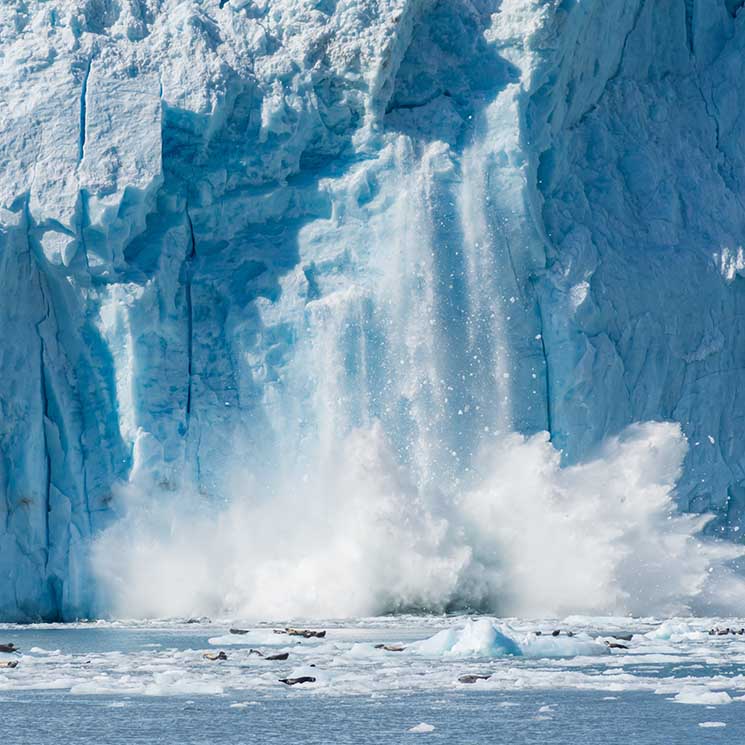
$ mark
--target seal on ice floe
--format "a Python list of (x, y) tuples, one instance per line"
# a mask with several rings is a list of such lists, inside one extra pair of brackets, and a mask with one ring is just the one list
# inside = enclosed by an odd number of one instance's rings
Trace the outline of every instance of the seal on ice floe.
[(287, 627), (284, 629), (275, 629), (274, 634), (286, 634), (292, 636), (301, 636), (307, 639), (310, 638), (323, 638), (327, 635), (325, 630), (319, 631), (315, 631), (304, 629), (298, 629)]
[(374, 645), (374, 649), (380, 649), (391, 652), (400, 652), (405, 650), (405, 646), (398, 644), (381, 644), (383, 643)]
[(316, 678), (311, 676), (302, 676), (295, 678), (289, 678), (279, 679), (279, 682), (283, 683), (286, 685), (291, 686), (299, 684), (312, 683), (316, 682)]
[(270, 655), (267, 655), (263, 658), (269, 661), (283, 661), (287, 660), (289, 656), (288, 651), (283, 653), (278, 653)]
[(202, 658), (212, 661), (225, 661), (228, 659), (227, 655), (224, 651), (220, 651), (217, 653), (204, 653)]
[(12, 642), (7, 644), (0, 644), (0, 652), (7, 653), (15, 653), (20, 651)]
[(10, 660), (6, 661), (0, 661), (0, 668), (2, 668), (9, 669), (7, 668), (13, 669), (17, 667), (19, 663), (17, 660)]
[(616, 642), (611, 642), (606, 640), (604, 643), (610, 649), (622, 649), (626, 650), (630, 648), (626, 645)]
[(709, 630), (708, 634), (713, 636), (714, 635), (722, 636), (727, 635), (745, 635), (745, 629), (736, 630), (735, 628), (726, 627), (726, 629), (722, 629), (718, 627)]
[(459, 676), (458, 681), (465, 684), (471, 684), (475, 683), (479, 680), (487, 680), (491, 677), (490, 675), (470, 674), (467, 674)]
[(283, 661), (287, 660), (289, 656), (289, 652), (271, 654), (269, 655), (265, 655), (260, 650), (251, 648), (248, 654), (251, 655), (256, 655), (268, 661)]

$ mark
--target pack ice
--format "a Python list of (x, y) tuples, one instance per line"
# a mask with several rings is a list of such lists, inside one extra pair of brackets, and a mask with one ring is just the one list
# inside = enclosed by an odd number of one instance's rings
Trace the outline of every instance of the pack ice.
[(710, 527), (733, 537), (742, 525), (745, 506), (745, 389), (740, 383), (745, 365), (745, 14), (736, 0), (61, 0), (8, 0), (0, 8), (0, 617), (9, 620), (76, 618), (100, 611), (88, 557), (92, 538), (118, 518), (122, 485), (140, 483), (153, 504), (188, 487), (208, 502), (226, 500), (237, 479), (266, 489), (281, 472), (303, 478), (334, 459), (349, 432), (378, 426), (390, 446), (393, 468), (403, 469), (416, 488), (457, 482), (484, 441), (511, 432), (529, 435), (546, 430), (567, 465), (585, 459), (601, 441), (637, 421), (667, 420), (679, 423), (690, 444), (677, 497), (682, 509), (716, 514)]

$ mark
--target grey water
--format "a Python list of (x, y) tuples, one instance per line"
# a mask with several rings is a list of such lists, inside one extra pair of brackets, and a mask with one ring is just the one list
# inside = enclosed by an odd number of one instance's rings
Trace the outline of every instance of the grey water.
[[(680, 705), (650, 690), (578, 690), (561, 686), (560, 676), (581, 664), (582, 671), (603, 677), (603, 661), (543, 660), (487, 661), (490, 665), (503, 664), (508, 669), (520, 668), (511, 685), (499, 690), (480, 690), (476, 687), (441, 688), (437, 677), (452, 661), (429, 660), (412, 662), (411, 674), (421, 680), (424, 690), (415, 688), (408, 673), (382, 690), (371, 684), (369, 695), (346, 695), (343, 684), (330, 693), (280, 686), (237, 690), (226, 684), (224, 693), (207, 695), (181, 694), (158, 696), (132, 695), (127, 692), (71, 695), (64, 671), (85, 666), (89, 656), (117, 654), (120, 674), (143, 675), (150, 671), (148, 655), (172, 653), (172, 666), (186, 665), (178, 655), (189, 650), (217, 649), (207, 640), (226, 632), (213, 626), (183, 626), (168, 628), (93, 626), (52, 628), (6, 627), (0, 629), (1, 641), (12, 641), (25, 652), (52, 655), (38, 668), (39, 680), (23, 683), (40, 689), (14, 688), (13, 671), (0, 671), (0, 709), (3, 745), (39, 745), (69, 743), (76, 745), (157, 744), (170, 745), (255, 745), (261, 743), (344, 744), (367, 745), (426, 741), (469, 745), (502, 743), (548, 745), (675, 745), (743, 742), (745, 737), (745, 706), (741, 703), (717, 707)], [(621, 674), (693, 679), (698, 675), (739, 676), (740, 666), (721, 661), (712, 667), (677, 658), (645, 665), (642, 656), (629, 655)], [(428, 637), (433, 630), (385, 627), (338, 630), (365, 641), (389, 638), (408, 639)], [(540, 686), (521, 689), (521, 675), (548, 674), (556, 672), (555, 682)], [(373, 680), (377, 669), (362, 661), (352, 673)], [(340, 649), (340, 641), (317, 647), (320, 659), (333, 666), (332, 658), (321, 656), (320, 649)], [(423, 721), (435, 728), (429, 733), (413, 733), (408, 731)], [(725, 727), (701, 728), (701, 722), (723, 722)], [(55, 666), (57, 650), (65, 662)], [(471, 668), (484, 662), (457, 663)], [(425, 690), (429, 676), (434, 690)], [(228, 654), (235, 657), (238, 649), (230, 647)], [(111, 667), (99, 673), (111, 677)]]
[[(611, 702), (596, 692), (549, 690), (538, 693), (515, 691), (497, 695), (479, 691), (421, 694), (394, 694), (373, 698), (311, 698), (289, 692), (283, 697), (260, 696), (257, 705), (244, 709), (229, 709), (229, 704), (241, 699), (229, 694), (217, 697), (144, 697), (70, 696), (58, 691), (7, 692), (0, 697), (4, 731), (2, 741), (8, 745), (73, 743), (83, 745), (112, 745), (123, 743), (178, 745), (252, 745), (259, 743), (355, 744), (406, 743), (420, 739), (444, 743), (483, 744), (602, 745), (671, 745), (742, 742), (745, 735), (745, 709), (731, 706), (716, 712), (715, 720), (727, 723), (727, 728), (702, 730), (697, 724), (703, 720), (697, 707), (674, 706), (661, 697), (642, 693), (626, 693)], [(425, 735), (406, 731), (423, 720), (436, 728)], [(535, 708), (546, 704), (554, 709), (552, 716), (535, 719)], [(112, 704), (125, 702), (127, 706), (112, 708)], [(505, 701), (516, 706), (496, 707)]]

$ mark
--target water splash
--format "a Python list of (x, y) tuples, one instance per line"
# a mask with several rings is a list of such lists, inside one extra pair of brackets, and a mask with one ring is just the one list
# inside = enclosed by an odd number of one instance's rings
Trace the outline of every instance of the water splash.
[(147, 489), (128, 488), (129, 514), (98, 540), (94, 565), (111, 595), (113, 613), (132, 617), (204, 614), (264, 618), (355, 616), (414, 609), (438, 612), (451, 608), (478, 608), (504, 614), (560, 615), (571, 612), (606, 614), (677, 614), (712, 608), (712, 601), (727, 582), (742, 595), (743, 585), (725, 566), (743, 551), (734, 545), (698, 537), (708, 517), (678, 514), (672, 496), (687, 445), (676, 424), (637, 424), (607, 443), (595, 459), (566, 468), (545, 434), (528, 437), (512, 434), (486, 443), (469, 482), (456, 494), (421, 493), (398, 462), (379, 424), (355, 431), (314, 474), (294, 474), (272, 495), (248, 494), (236, 484), (233, 498), (223, 509), (207, 508), (198, 494), (154, 499)]
[[(743, 585), (726, 566), (742, 549), (699, 537), (708, 517), (679, 514), (673, 494), (687, 445), (677, 424), (641, 423), (606, 442), (593, 459), (567, 467), (545, 433), (520, 435), (517, 407), (532, 399), (538, 374), (519, 368), (510, 355), (514, 345), (531, 338), (531, 307), (521, 295), (504, 215), (521, 192), (518, 183), (507, 183), (498, 204), (494, 185), (516, 171), (501, 165), (499, 153), (509, 148), (486, 137), (476, 138), (460, 162), (442, 142), (418, 146), (400, 136), (381, 155), (375, 196), (359, 207), (353, 173), (329, 187), (344, 218), (308, 225), (299, 240), (302, 261), (326, 261), (327, 269), (298, 315), (280, 304), (265, 304), (263, 312), (294, 320), (293, 343), (286, 368), (262, 388), (262, 417), (246, 418), (247, 437), (237, 436), (223, 459), (221, 486), (206, 497), (203, 486), (165, 491), (145, 466), (116, 495), (125, 515), (94, 544), (92, 564), (103, 592), (101, 607), (118, 616), (229, 615), (256, 618), (355, 616), (403, 610), (481, 609), (504, 614), (623, 613), (686, 613), (745, 596)], [(491, 120), (484, 132), (500, 131)]]

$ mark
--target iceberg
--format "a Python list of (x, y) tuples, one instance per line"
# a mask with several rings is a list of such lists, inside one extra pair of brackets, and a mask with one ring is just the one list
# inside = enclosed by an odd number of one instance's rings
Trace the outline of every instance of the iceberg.
[[(738, 0), (569, 0), (203, 0), (29, 0), (0, 7), (0, 514), (0, 619), (63, 620), (108, 613), (125, 580), (99, 581), (99, 536), (164, 504), (217, 512), (238, 493), (251, 496), (264, 543), (322, 551), (319, 565), (365, 566), (360, 549), (382, 556), (379, 543), (345, 541), (348, 494), (405, 535), (419, 527), (416, 572), (386, 565), (376, 609), (397, 608), (423, 583), (420, 604), (431, 608), (464, 596), (484, 598), (479, 577), (472, 571), (474, 551), (448, 518), (483, 449), (505, 437), (547, 437), (567, 468), (594, 458), (602, 444), (644, 421), (672, 422), (671, 446), (649, 444), (683, 463), (662, 463), (666, 496), (670, 471), (680, 476), (675, 496), (681, 510), (712, 515), (707, 532), (735, 540), (745, 521), (743, 357), (745, 194), (745, 15)], [(332, 540), (310, 519), (307, 534), (282, 538), (278, 525), (313, 511), (308, 494), (323, 500), (328, 491), (306, 485), (344, 465), (360, 431), (385, 441), (385, 448), (357, 448), (354, 479), (343, 475), (333, 510), (344, 518)], [(107, 544), (109, 571), (133, 553), (126, 531)], [(355, 491), (359, 473), (383, 464), (385, 476), (372, 493)], [(275, 556), (256, 581), (267, 588), (285, 566)], [(324, 594), (310, 559), (303, 586)], [(353, 611), (368, 606), (342, 587)], [(369, 571), (361, 568), (352, 587), (365, 587)], [(167, 534), (173, 523), (161, 515), (154, 519)], [(694, 596), (704, 581), (685, 581)], [(368, 505), (381, 494), (399, 496)]]
[(593, 639), (585, 633), (572, 636), (539, 636), (529, 633), (518, 633), (507, 625), (488, 618), (481, 618), (476, 620), (468, 620), (463, 627), (444, 630), (427, 639), (412, 645), (412, 651), (416, 654), (431, 657), (442, 657), (449, 659), (520, 657), (540, 659), (598, 656), (610, 654), (610, 650), (599, 640)]

